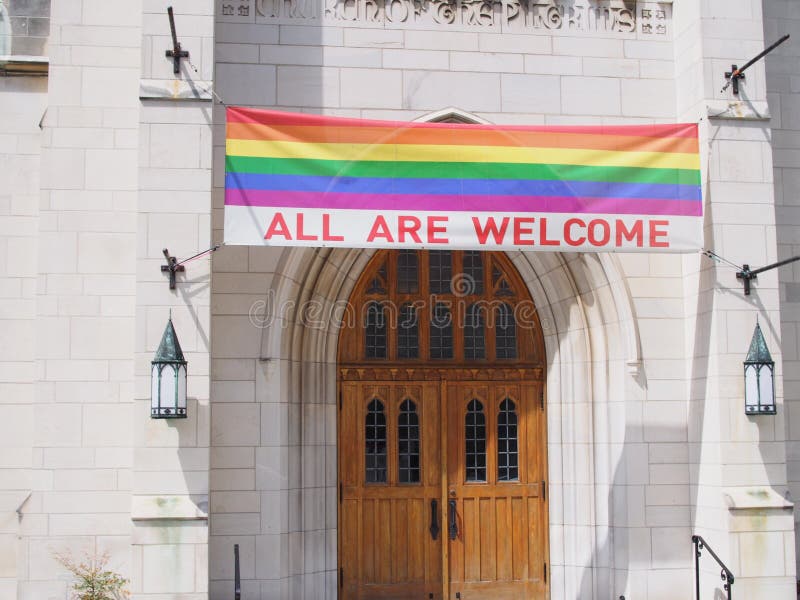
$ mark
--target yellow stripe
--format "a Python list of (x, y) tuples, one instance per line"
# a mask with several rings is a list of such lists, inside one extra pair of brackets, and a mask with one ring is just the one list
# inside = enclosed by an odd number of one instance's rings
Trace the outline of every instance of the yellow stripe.
[(231, 156), (360, 161), (482, 162), (581, 165), (652, 168), (700, 169), (699, 154), (685, 153), (628, 152), (586, 149), (573, 149), (526, 147), (391, 144), (372, 145), (368, 144), (322, 143), (228, 139), (226, 143), (226, 153)]

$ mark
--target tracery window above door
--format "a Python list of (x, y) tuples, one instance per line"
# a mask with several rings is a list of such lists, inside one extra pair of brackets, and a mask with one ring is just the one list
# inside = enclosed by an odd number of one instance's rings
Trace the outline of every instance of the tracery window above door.
[(379, 251), (370, 261), (357, 284), (343, 319), (342, 342), (340, 346), (340, 362), (347, 364), (394, 363), (420, 363), (432, 366), (455, 364), (494, 365), (541, 364), (543, 360), (538, 314), (523, 281), (504, 253), (492, 252), (441, 250), (433, 251), (404, 249)]

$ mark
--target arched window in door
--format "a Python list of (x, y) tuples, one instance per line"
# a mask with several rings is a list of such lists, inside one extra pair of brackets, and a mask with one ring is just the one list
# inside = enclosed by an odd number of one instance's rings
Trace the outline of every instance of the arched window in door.
[(387, 483), (387, 443), (386, 416), (384, 410), (384, 405), (379, 399), (374, 398), (367, 407), (365, 430), (366, 447), (365, 452), (365, 479), (367, 483)]
[(420, 479), (420, 442), (419, 419), (416, 405), (411, 399), (406, 399), (401, 403), (398, 419), (398, 478), (400, 483), (418, 483)]
[(468, 404), (465, 419), (465, 458), (466, 474), (465, 481), (470, 482), (487, 482), (486, 463), (486, 419), (483, 405), (478, 399), (473, 399)]
[(518, 425), (516, 407), (515, 403), (509, 398), (505, 398), (500, 404), (497, 422), (497, 449), (498, 481), (518, 481), (519, 473)]

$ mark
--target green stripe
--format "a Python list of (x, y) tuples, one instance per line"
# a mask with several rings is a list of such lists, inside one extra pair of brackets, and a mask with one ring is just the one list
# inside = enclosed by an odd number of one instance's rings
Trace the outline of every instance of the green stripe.
[(701, 185), (700, 170), (621, 167), (606, 167), (551, 164), (434, 162), (386, 161), (335, 161), (315, 159), (293, 159), (226, 156), (226, 172), (321, 176), (396, 178), (508, 179), (570, 181), (602, 181), (633, 183)]

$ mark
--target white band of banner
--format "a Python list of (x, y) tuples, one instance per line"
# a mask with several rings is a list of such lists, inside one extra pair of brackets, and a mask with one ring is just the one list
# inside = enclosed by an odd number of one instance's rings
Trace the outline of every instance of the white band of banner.
[(372, 211), (250, 207), (225, 206), (225, 240), (228, 245), (297, 246), (364, 248), (422, 248), (435, 249), (611, 252), (694, 252), (699, 249), (698, 240), (702, 240), (702, 220), (696, 217), (674, 216), (545, 213), (541, 215), (519, 213), (387, 211), (376, 213)]

